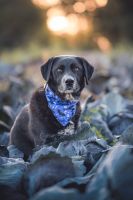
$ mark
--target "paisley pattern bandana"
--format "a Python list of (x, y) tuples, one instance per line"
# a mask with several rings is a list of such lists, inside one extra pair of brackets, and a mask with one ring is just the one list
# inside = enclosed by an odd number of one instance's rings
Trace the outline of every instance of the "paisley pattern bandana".
[(75, 114), (76, 110), (76, 103), (77, 105), (78, 101), (63, 100), (59, 97), (50, 89), (48, 85), (46, 85), (45, 90), (45, 94), (48, 104), (48, 106), (51, 110), (56, 119), (57, 119), (62, 126), (66, 126), (70, 121)]

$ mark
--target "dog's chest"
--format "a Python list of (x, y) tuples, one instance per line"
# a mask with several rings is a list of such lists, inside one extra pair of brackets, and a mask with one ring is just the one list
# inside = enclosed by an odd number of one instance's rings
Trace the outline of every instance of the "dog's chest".
[(69, 125), (63, 129), (59, 131), (58, 132), (59, 135), (71, 135), (75, 134), (75, 129), (74, 122), (70, 121)]

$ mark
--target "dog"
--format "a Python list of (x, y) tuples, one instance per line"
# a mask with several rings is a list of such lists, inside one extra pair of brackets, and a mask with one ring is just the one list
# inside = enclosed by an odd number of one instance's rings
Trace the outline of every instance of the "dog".
[(93, 66), (87, 62), (84, 58), (76, 56), (64, 55), (50, 58), (48, 61), (41, 66), (41, 73), (46, 83), (44, 87), (39, 88), (32, 96), (29, 104), (24, 107), (16, 118), (10, 133), (10, 144), (16, 146), (20, 150), (28, 157), (32, 152), (33, 148), (40, 146), (46, 143), (48, 136), (53, 136), (59, 134), (65, 134), (63, 135), (71, 134), (75, 134), (78, 127), (78, 123), (81, 111), (80, 104), (79, 100), (81, 92), (85, 86), (85, 84), (88, 84), (94, 70)]

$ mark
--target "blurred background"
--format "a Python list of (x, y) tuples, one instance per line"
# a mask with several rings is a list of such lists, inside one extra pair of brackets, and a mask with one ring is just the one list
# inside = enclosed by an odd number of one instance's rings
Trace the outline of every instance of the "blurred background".
[[(42, 54), (49, 50), (53, 51), (54, 53), (58, 50), (79, 50), (98, 49), (102, 51), (109, 51), (113, 47), (126, 45), (131, 44), (133, 37), (133, 4), (132, 0), (115, 0), (117, 1), (110, 0), (81, 0), (77, 1), (73, 0), (14, 0), (10, 1), (6, 0), (0, 0), (0, 46), (1, 50), (11, 50), (17, 48), (17, 50), (25, 48), (30, 48), (37, 51), (37, 47), (43, 49)], [(38, 52), (34, 52), (34, 55)]]
[(0, 109), (2, 118), (3, 120), (6, 114), (14, 119), (15, 115), (15, 107), (18, 111), (19, 106), (28, 102), (32, 92), (38, 87), (44, 83), (40, 73), (40, 65), (53, 55), (66, 54), (76, 54), (85, 57), (95, 68), (95, 72), (89, 86), (84, 91), (82, 95), (82, 100), (92, 94), (97, 98), (106, 93), (114, 90), (118, 92), (129, 99), (133, 99), (133, 43), (133, 0), (58, 0), (0, 0)]

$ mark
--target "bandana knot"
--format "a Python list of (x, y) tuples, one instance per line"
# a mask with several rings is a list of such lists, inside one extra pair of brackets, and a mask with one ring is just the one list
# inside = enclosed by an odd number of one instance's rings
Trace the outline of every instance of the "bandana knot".
[(51, 110), (56, 119), (60, 122), (61, 125), (65, 126), (69, 123), (71, 119), (75, 114), (76, 110), (76, 106), (78, 102), (78, 101), (63, 100), (59, 97), (50, 89), (48, 85), (47, 85), (45, 89), (45, 94), (48, 104), (48, 106)]

